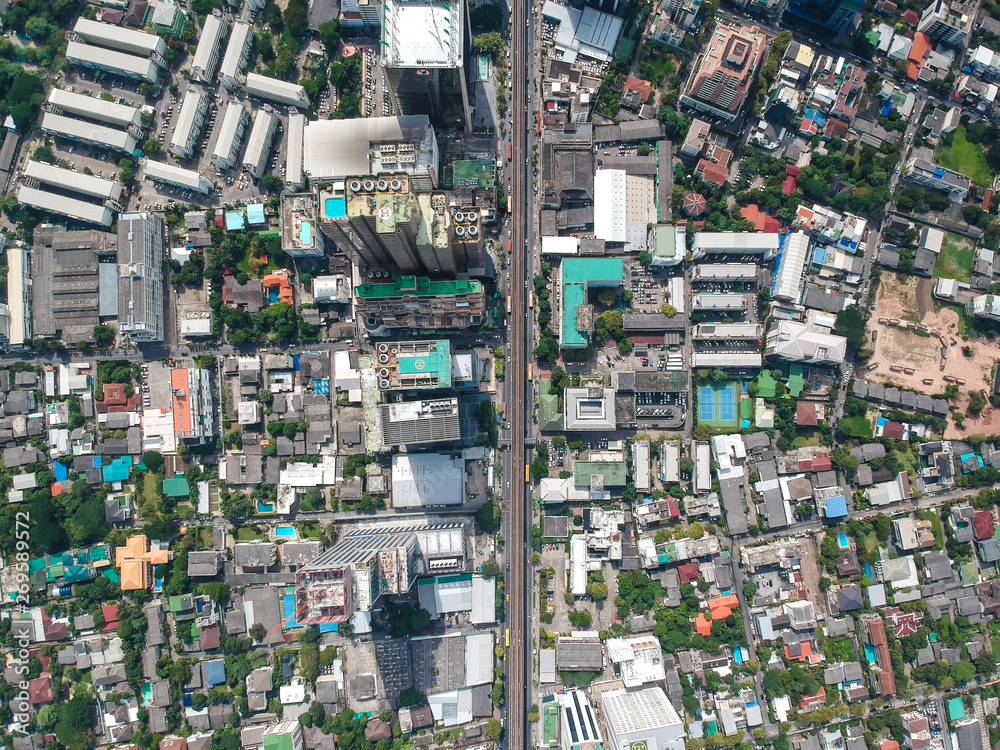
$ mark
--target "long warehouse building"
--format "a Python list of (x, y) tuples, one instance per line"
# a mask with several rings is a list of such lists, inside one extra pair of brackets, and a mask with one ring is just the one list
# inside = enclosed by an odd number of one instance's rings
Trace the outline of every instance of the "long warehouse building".
[(760, 340), (763, 336), (763, 326), (757, 323), (703, 323), (695, 325), (693, 331), (693, 338), (697, 340)]
[(141, 111), (136, 107), (74, 92), (59, 88), (53, 88), (50, 92), (45, 111), (81, 118), (126, 130), (132, 128), (141, 129), (142, 125)]
[(108, 72), (129, 78), (155, 84), (159, 81), (160, 68), (150, 59), (112, 49), (108, 49), (85, 44), (71, 39), (67, 45), (65, 56), (68, 63), (80, 66)]
[(272, 146), (278, 123), (278, 118), (271, 108), (265, 105), (263, 109), (258, 110), (248, 141), (247, 147), (242, 166), (253, 176), (260, 179), (266, 170)]
[(86, 44), (118, 50), (126, 53), (151, 59), (159, 65), (166, 67), (165, 58), (167, 47), (163, 39), (158, 35), (91, 20), (80, 16), (70, 33), (70, 37)]
[(250, 119), (248, 110), (239, 102), (231, 99), (226, 109), (213, 153), (212, 162), (222, 169), (230, 169), (236, 165), (242, 144)]
[(220, 60), (222, 44), (230, 28), (229, 23), (223, 16), (219, 9), (215, 8), (205, 20), (201, 35), (190, 70), (191, 79), (205, 83), (214, 83), (216, 71)]
[(251, 25), (238, 20), (234, 25), (229, 38), (219, 73), (219, 80), (226, 88), (231, 90), (239, 84), (243, 71), (247, 64), (253, 39)]
[(735, 256), (756, 255), (768, 260), (775, 256), (779, 247), (780, 235), (776, 233), (738, 232), (698, 232), (695, 236), (691, 251), (693, 260), (699, 260), (709, 255), (723, 254)]
[(711, 294), (696, 294), (692, 296), (692, 310), (741, 310), (749, 306), (746, 298), (743, 294), (729, 293), (713, 293)]
[(111, 149), (132, 155), (136, 152), (139, 142), (135, 134), (105, 125), (85, 121), (46, 111), (42, 117), (41, 126), (43, 130), (57, 136), (99, 147)]
[(255, 97), (259, 99), (285, 105), (307, 107), (309, 106), (309, 99), (305, 92), (304, 88), (300, 85), (261, 75), (252, 72), (247, 74), (245, 84), (245, 89), (248, 96)]
[(114, 221), (115, 212), (121, 210), (122, 186), (116, 182), (35, 161), (29, 161), (22, 176), (17, 199), (25, 205), (55, 214), (101, 226), (110, 226)]
[(716, 282), (749, 282), (756, 279), (758, 270), (755, 264), (716, 264), (706, 263), (696, 265), (692, 278), (693, 283), (703, 282), (707, 283)]
[(198, 90), (194, 88), (189, 88), (185, 95), (175, 124), (175, 128), (169, 148), (170, 152), (181, 158), (190, 158), (193, 153), (202, 129), (209, 106), (208, 98)]
[(763, 360), (761, 353), (757, 351), (736, 353), (722, 352), (693, 352), (692, 357), (692, 368), (717, 368), (724, 369), (761, 368)]
[(296, 190), (302, 188), (303, 178), (303, 159), (304, 131), (306, 119), (302, 113), (293, 112), (289, 114), (287, 128), (286, 145), (285, 185), (287, 190)]
[(156, 182), (164, 183), (205, 194), (210, 193), (214, 188), (214, 183), (206, 176), (193, 170), (178, 167), (172, 164), (152, 161), (147, 159), (144, 163), (144, 178)]

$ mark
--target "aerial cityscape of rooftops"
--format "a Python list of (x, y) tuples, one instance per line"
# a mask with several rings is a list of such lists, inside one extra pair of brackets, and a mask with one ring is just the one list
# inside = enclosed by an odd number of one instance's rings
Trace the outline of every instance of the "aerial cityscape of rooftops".
[(988, 0), (330, 0), (0, 0), (0, 744), (8, 750), (1000, 750), (1000, 1)]

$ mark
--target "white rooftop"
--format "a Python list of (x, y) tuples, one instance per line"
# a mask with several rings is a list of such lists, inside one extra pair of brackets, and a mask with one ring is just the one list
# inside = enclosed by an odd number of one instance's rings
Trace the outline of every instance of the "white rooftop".
[(382, 45), (383, 62), (389, 67), (404, 68), (456, 68), (462, 64), (464, 3), (458, 0), (385, 0)]
[(441, 454), (400, 454), (392, 457), (392, 488), (393, 506), (410, 508), (415, 507), (445, 505), (461, 505), (464, 492), (464, 463), (463, 459)]

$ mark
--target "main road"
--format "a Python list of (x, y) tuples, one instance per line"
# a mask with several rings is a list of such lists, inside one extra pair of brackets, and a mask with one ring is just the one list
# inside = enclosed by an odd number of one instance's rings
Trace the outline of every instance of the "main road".
[(505, 745), (508, 750), (521, 750), (531, 747), (527, 717), (532, 657), (530, 620), (533, 588), (531, 584), (528, 541), (531, 518), (525, 469), (529, 462), (525, 435), (531, 420), (525, 417), (532, 400), (526, 398), (528, 343), (527, 311), (528, 273), (526, 259), (532, 195), (528, 192), (527, 151), (526, 136), (530, 121), (528, 117), (528, 43), (530, 3), (514, 0), (511, 4), (511, 48), (510, 75), (512, 83), (510, 132), (512, 136), (511, 188), (507, 203), (511, 214), (511, 308), (507, 330), (507, 342), (511, 360), (507, 373), (510, 420), (507, 501), (509, 535), (507, 557), (509, 567), (506, 584), (509, 600), (507, 611), (510, 645), (507, 651), (506, 712)]

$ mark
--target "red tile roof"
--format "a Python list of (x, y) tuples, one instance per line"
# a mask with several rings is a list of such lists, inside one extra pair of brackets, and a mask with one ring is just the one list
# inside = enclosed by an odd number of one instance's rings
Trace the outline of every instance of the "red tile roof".
[(819, 453), (812, 459), (812, 470), (817, 472), (822, 471), (828, 471), (832, 469), (832, 463), (827, 453)]
[(720, 187), (724, 186), (728, 180), (729, 174), (727, 169), (706, 159), (701, 159), (698, 163), (695, 170), (705, 182)]
[(816, 411), (816, 406), (814, 402), (802, 401), (797, 402), (796, 419), (796, 424), (804, 426), (814, 426), (818, 425), (818, 421)]
[(915, 27), (919, 22), (920, 18), (918, 14), (912, 9), (907, 9), (903, 16), (903, 20), (908, 24)]
[(624, 86), (624, 91), (636, 91), (640, 96), (644, 103), (648, 101), (652, 92), (653, 88), (652, 84), (648, 81), (631, 76), (628, 76)]
[(840, 119), (831, 117), (827, 122), (825, 127), (824, 134), (827, 138), (840, 137), (844, 137), (848, 131), (848, 123)]
[(53, 702), (51, 682), (48, 676), (44, 676), (28, 682), (27, 690), (30, 703), (34, 706)]
[(889, 420), (885, 420), (883, 427), (882, 437), (883, 437), (901, 440), (904, 436), (905, 429), (902, 424)]
[(989, 539), (993, 537), (995, 532), (995, 523), (991, 512), (986, 510), (980, 510), (975, 512), (974, 517), (975, 539), (978, 541)]
[(783, 193), (789, 196), (794, 192), (797, 187), (797, 182), (794, 176), (788, 175), (790, 176), (786, 177), (782, 184), (782, 189)]
[(681, 584), (689, 584), (697, 582), (700, 575), (700, 570), (699, 565), (695, 562), (691, 562), (678, 566), (677, 571)]
[(994, 190), (987, 188), (984, 193), (984, 197), (981, 206), (983, 211), (990, 211), (989, 206), (994, 194)]

